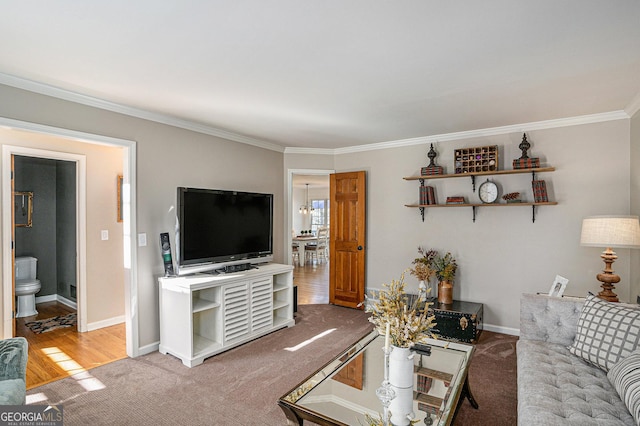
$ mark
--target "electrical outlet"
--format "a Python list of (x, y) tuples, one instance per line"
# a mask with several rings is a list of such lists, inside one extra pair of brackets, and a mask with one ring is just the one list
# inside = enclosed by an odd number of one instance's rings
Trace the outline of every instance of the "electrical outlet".
[(143, 247), (143, 246), (147, 246), (147, 237), (146, 233), (139, 233), (138, 236), (138, 246)]

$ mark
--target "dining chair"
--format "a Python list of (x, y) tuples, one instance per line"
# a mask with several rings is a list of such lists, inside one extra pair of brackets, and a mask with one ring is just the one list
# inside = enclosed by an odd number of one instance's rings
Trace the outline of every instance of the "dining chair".
[(305, 257), (310, 258), (313, 263), (314, 257), (317, 263), (323, 257), (327, 262), (329, 259), (329, 227), (323, 227), (318, 229), (318, 236), (317, 243), (313, 244), (305, 244)]

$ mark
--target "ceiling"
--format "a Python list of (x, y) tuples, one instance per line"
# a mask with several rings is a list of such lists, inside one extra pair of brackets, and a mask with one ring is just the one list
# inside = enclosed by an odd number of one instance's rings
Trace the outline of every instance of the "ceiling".
[(447, 1), (437, 0), (324, 0), (192, 0), (129, 0), (3, 1), (0, 17), (0, 72), (4, 77), (18, 78), (140, 110), (191, 122), (283, 147), (334, 149), (616, 111), (636, 112), (640, 103), (640, 2), (636, 0), (526, 0)]

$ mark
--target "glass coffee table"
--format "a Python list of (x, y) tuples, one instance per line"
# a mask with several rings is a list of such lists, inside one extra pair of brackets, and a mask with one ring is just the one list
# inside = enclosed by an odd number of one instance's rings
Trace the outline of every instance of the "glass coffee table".
[[(320, 425), (367, 425), (365, 414), (379, 420), (383, 412), (383, 406), (376, 393), (384, 378), (384, 338), (375, 330), (365, 336), (280, 399), (278, 403), (292, 425), (302, 425), (305, 419)], [(414, 386), (412, 392), (400, 394), (402, 398), (409, 398), (413, 407), (413, 419), (424, 425), (448, 425), (452, 423), (458, 406), (466, 397), (474, 408), (479, 408), (469, 389), (467, 373), (475, 347), (465, 344), (430, 339), (426, 344), (430, 349), (430, 354), (417, 350), (414, 359)]]

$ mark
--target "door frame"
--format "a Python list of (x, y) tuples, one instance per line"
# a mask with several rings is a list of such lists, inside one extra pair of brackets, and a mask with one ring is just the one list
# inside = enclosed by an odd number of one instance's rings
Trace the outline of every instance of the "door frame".
[[(123, 148), (123, 217), (125, 309), (126, 349), (128, 357), (135, 357), (140, 354), (139, 343), (138, 292), (137, 269), (137, 251), (135, 235), (137, 231), (136, 184), (136, 163), (137, 147), (135, 141), (81, 132), (0, 117), (0, 126), (10, 129), (43, 134), (72, 140), (77, 142), (113, 146)], [(10, 165), (11, 155), (22, 155), (29, 152), (47, 152), (55, 158), (65, 160), (70, 157), (59, 158), (60, 155), (85, 157), (81, 155), (27, 148), (19, 146), (3, 145), (2, 154), (2, 260), (3, 272), (2, 299), (0, 317), (3, 323), (2, 330), (3, 339), (13, 335), (13, 323), (11, 302), (12, 286), (12, 271), (11, 240), (11, 169)], [(89, 331), (86, 316), (86, 170), (84, 163), (77, 163), (78, 202), (76, 206), (78, 231), (77, 235), (78, 265), (78, 290), (80, 302), (79, 311), (79, 331)]]
[(319, 169), (287, 169), (287, 186), (286, 190), (287, 196), (287, 204), (286, 208), (287, 213), (286, 218), (285, 237), (283, 240), (285, 243), (285, 253), (288, 264), (292, 264), (292, 239), (291, 232), (293, 221), (293, 175), (329, 175), (335, 173), (335, 170)]
[[(86, 266), (86, 157), (82, 155), (13, 145), (3, 145), (2, 150), (3, 171), (10, 167), (12, 156), (20, 156), (70, 162), (75, 163), (76, 198), (75, 202), (76, 210), (76, 242), (77, 264), (76, 268), (77, 290), (77, 314), (78, 321), (77, 328), (79, 332), (87, 331)], [(10, 216), (13, 205), (11, 197), (11, 170), (7, 173), (2, 173), (3, 198), (2, 209), (3, 219), (8, 212)], [(4, 248), (11, 247), (11, 218), (7, 222), (3, 222), (3, 236), (7, 235), (10, 239), (3, 238), (3, 266), (8, 259), (7, 266), (3, 268), (6, 275), (13, 270), (12, 255), (13, 249), (9, 251), (7, 260)], [(10, 297), (2, 297), (5, 304), (3, 316), (4, 322), (11, 321), (12, 330), (15, 319), (11, 314), (11, 302)], [(3, 276), (4, 290), (3, 294), (7, 296), (13, 295), (13, 279), (7, 280), (7, 276)], [(3, 336), (8, 336), (6, 327)], [(4, 223), (8, 223), (9, 227), (4, 227)]]

